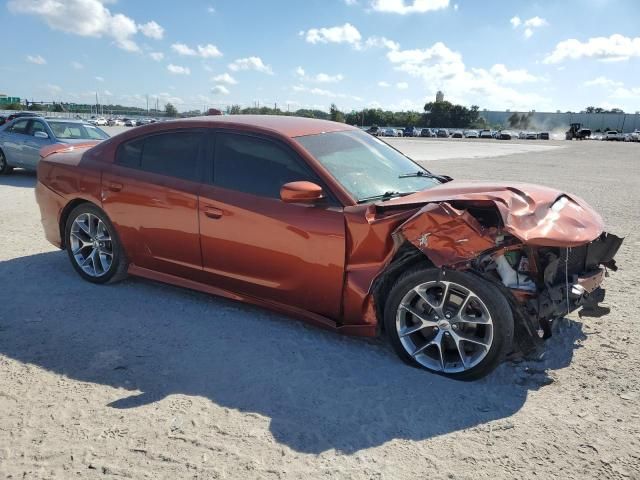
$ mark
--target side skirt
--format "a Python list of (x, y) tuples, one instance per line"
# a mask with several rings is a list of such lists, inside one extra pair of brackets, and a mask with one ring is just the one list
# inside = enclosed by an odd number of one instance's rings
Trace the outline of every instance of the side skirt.
[(244, 303), (250, 304), (300, 319), (315, 326), (348, 335), (371, 337), (376, 335), (375, 325), (338, 325), (335, 321), (320, 315), (295, 307), (271, 301), (239, 294), (206, 284), (164, 273), (151, 270), (131, 264), (128, 269), (128, 274), (151, 280), (222, 297)]

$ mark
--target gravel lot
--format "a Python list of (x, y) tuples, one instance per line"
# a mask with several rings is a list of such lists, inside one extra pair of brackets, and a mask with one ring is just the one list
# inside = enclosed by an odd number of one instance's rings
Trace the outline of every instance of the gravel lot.
[(403, 365), (383, 341), (356, 339), (328, 333), (282, 316), (207, 295), (133, 278), (114, 286), (95, 286), (79, 279), (64, 254), (45, 242), (33, 193), (35, 175), (21, 172), (0, 179), (0, 474), (4, 478), (318, 478), (381, 479), (427, 477), (437, 479), (553, 478), (640, 478), (640, 301), (638, 214), (640, 207), (640, 144), (595, 142), (493, 142), (457, 140), (393, 139), (391, 143), (425, 161), (430, 170), (466, 179), (530, 181), (564, 189), (582, 196), (603, 214), (612, 232), (628, 236), (617, 258), (620, 269), (607, 280), (609, 314), (598, 318), (581, 318), (575, 313), (558, 325), (541, 360), (504, 364), (490, 377), (475, 383), (453, 382)]

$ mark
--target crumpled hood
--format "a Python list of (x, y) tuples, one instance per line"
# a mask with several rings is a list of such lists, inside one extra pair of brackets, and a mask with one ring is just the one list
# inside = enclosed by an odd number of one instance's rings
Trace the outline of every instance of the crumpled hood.
[(382, 210), (404, 206), (413, 207), (435, 202), (468, 202), (474, 205), (494, 205), (498, 210), (503, 220), (505, 232), (514, 236), (529, 245), (567, 247), (583, 245), (596, 239), (604, 230), (602, 218), (580, 197), (547, 187), (531, 184), (515, 182), (511, 183), (471, 182), (456, 180), (410, 195), (376, 203), (376, 208)]

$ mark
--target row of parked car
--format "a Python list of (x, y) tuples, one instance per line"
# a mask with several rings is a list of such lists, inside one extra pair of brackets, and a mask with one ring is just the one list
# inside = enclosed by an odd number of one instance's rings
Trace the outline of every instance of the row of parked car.
[(601, 134), (597, 134), (591, 137), (596, 140), (611, 141), (637, 142), (640, 142), (640, 128), (633, 131), (635, 132), (627, 133), (621, 133), (617, 131), (608, 131)]
[(133, 127), (138, 126), (145, 125), (158, 122), (159, 120), (155, 118), (140, 118), (136, 119), (126, 118), (113, 118), (97, 117), (93, 116), (87, 121), (90, 123), (97, 126), (124, 126)]
[(372, 126), (365, 131), (375, 136), (386, 137), (424, 137), (428, 138), (432, 137), (437, 138), (493, 138), (501, 140), (510, 140), (514, 138), (523, 139), (536, 139), (549, 140), (550, 136), (549, 132), (544, 132), (522, 131), (517, 133), (507, 130), (500, 130), (480, 129), (482, 130), (469, 129), (425, 128), (407, 127), (403, 129), (388, 127), (382, 127)]

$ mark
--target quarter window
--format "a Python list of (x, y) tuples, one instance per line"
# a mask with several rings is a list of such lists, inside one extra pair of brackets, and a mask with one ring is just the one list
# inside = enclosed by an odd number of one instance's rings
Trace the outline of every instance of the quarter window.
[(319, 183), (311, 171), (291, 153), (271, 141), (245, 135), (238, 134), (218, 133), (216, 139), (214, 170), (214, 183), (223, 188), (265, 197), (280, 198), (280, 188), (287, 182), (306, 180)]
[(119, 148), (116, 163), (125, 166), (159, 174), (189, 180), (196, 180), (200, 179), (199, 170), (199, 153), (203, 142), (204, 134), (200, 132), (184, 131), (186, 132), (172, 132), (154, 135), (125, 143)]

